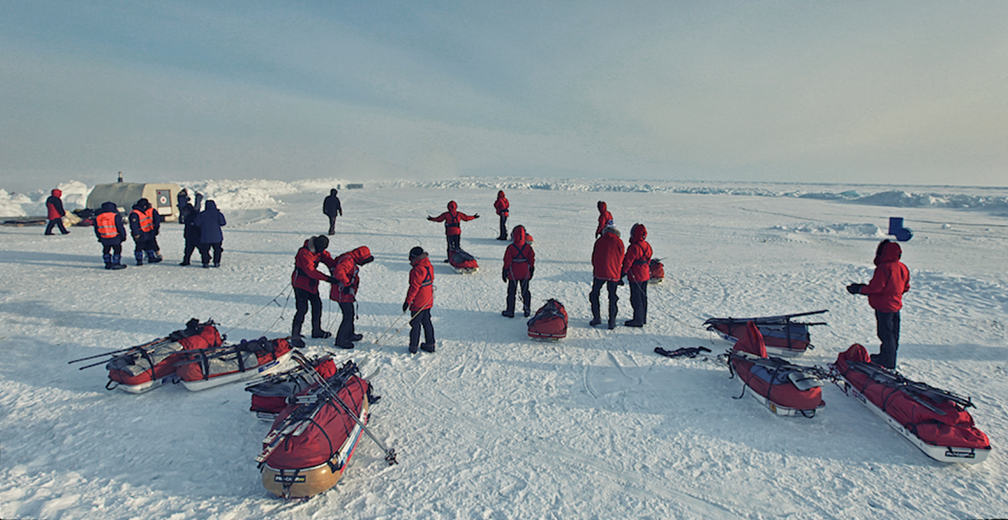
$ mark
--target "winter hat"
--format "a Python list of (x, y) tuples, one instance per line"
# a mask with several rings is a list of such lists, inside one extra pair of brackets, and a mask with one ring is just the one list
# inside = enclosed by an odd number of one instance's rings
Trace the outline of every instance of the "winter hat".
[(313, 238), (313, 244), (316, 252), (320, 252), (326, 249), (329, 244), (329, 239), (325, 236), (321, 235)]
[(425, 253), (423, 249), (421, 247), (417, 246), (411, 249), (409, 253), (409, 260), (413, 260), (419, 257)]

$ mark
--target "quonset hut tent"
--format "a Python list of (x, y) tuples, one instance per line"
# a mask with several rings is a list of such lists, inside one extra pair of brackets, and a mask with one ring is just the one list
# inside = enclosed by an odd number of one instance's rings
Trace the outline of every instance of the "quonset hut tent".
[(109, 201), (114, 202), (121, 210), (128, 213), (136, 202), (142, 198), (148, 199), (154, 209), (162, 216), (164, 221), (177, 221), (180, 212), (176, 206), (176, 198), (181, 189), (178, 184), (170, 183), (132, 183), (118, 182), (109, 184), (100, 184), (95, 186), (88, 196), (86, 204), (87, 209), (98, 210), (104, 202)]

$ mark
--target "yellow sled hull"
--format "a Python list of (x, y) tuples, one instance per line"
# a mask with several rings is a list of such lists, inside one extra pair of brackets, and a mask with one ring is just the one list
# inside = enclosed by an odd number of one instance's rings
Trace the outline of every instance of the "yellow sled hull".
[[(275, 469), (266, 464), (262, 468), (262, 483), (266, 490), (282, 498), (304, 498), (311, 497), (326, 491), (334, 487), (341, 477), (353, 453), (362, 433), (361, 425), (356, 425), (347, 439), (341, 447), (328, 462), (310, 468), (294, 469)], [(361, 422), (368, 423), (368, 415), (369, 403), (367, 397), (364, 397), (362, 410), (360, 416)]]

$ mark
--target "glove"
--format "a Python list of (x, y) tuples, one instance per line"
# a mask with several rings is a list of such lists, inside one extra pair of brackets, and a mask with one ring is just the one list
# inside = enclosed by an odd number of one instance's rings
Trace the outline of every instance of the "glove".
[(473, 215), (474, 218), (478, 218), (481, 216), (478, 214), (479, 213)]
[(851, 283), (846, 287), (847, 291), (851, 294), (860, 294), (861, 290), (866, 284), (855, 283)]
[(623, 286), (625, 285), (623, 280), (622, 278), (617, 282), (617, 286)]
[(506, 282), (508, 281), (507, 276), (507, 271), (508, 270), (504, 269), (502, 271), (502, 281)]
[(533, 278), (534, 274), (534, 267), (530, 267), (529, 270), (529, 280), (531, 280)]
[(435, 217), (429, 216), (428, 215), (427, 220), (433, 221)]
[(405, 312), (408, 310), (409, 306), (409, 302), (404, 302), (402, 306), (402, 311)]
[(351, 294), (352, 290), (351, 287), (347, 286), (346, 287), (342, 287), (340, 291), (342, 294), (347, 295)]
[(338, 283), (336, 279), (332, 276), (328, 276), (326, 279), (327, 282), (331, 284), (336, 284)]

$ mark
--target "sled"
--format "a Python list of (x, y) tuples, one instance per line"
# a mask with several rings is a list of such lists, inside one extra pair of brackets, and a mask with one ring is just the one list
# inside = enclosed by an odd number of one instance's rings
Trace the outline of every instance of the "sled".
[[(306, 368), (299, 365), (287, 370), (267, 375), (263, 381), (247, 386), (245, 390), (252, 393), (250, 411), (254, 412), (258, 418), (272, 422), (287, 405), (290, 398), (309, 389), (314, 383), (314, 377), (308, 373)], [(311, 368), (324, 378), (331, 377), (337, 370), (330, 353), (310, 361)]]
[(664, 269), (663, 265), (659, 259), (652, 258), (649, 264), (650, 275), (649, 284), (657, 284), (663, 282), (664, 278)]
[(843, 381), (843, 389), (862, 403), (926, 455), (939, 462), (977, 464), (985, 461), (991, 450), (988, 436), (974, 426), (974, 420), (966, 409), (974, 406), (971, 400), (906, 378), (896, 372), (871, 363), (867, 352), (863, 346), (855, 343), (846, 351), (839, 354), (833, 369)]
[(177, 374), (183, 385), (190, 391), (200, 391), (219, 386), (265, 376), (278, 371), (290, 357), (291, 349), (287, 338), (268, 340), (264, 337), (250, 341), (242, 340), (238, 345), (226, 345), (219, 348), (182, 353), (190, 359), (177, 364)]
[(220, 347), (222, 339), (213, 322), (200, 323), (194, 319), (187, 323), (186, 329), (173, 332), (168, 336), (131, 348), (120, 354), (113, 355), (106, 365), (109, 380), (105, 387), (110, 390), (116, 389), (135, 394), (144, 393), (174, 380), (176, 373), (176, 364), (185, 358), (185, 350), (201, 350)]
[(297, 395), (279, 414), (263, 443), (264, 453), (257, 458), (261, 464), (261, 480), (267, 491), (284, 498), (300, 498), (313, 496), (332, 488), (342, 476), (351, 458), (369, 419), (369, 406), (373, 399), (368, 381), (360, 377), (358, 367), (350, 360), (321, 383), (317, 380), (313, 386)]
[(566, 337), (567, 331), (568, 317), (565, 308), (561, 303), (554, 299), (549, 299), (541, 308), (537, 310), (534, 316), (528, 320), (528, 336), (534, 339), (545, 340), (558, 340)]
[(780, 416), (800, 416), (811, 418), (825, 405), (821, 398), (821, 382), (805, 373), (802, 368), (779, 358), (768, 358), (766, 349), (761, 333), (754, 323), (748, 322), (745, 335), (737, 341), (728, 356), (729, 369), (742, 385), (742, 396), (747, 393), (773, 413)]
[(459, 274), (471, 274), (478, 271), (478, 263), (474, 257), (460, 248), (456, 248), (451, 250), (449, 254), (449, 263)]
[(809, 326), (825, 325), (825, 322), (818, 322), (808, 323), (792, 321), (794, 318), (825, 313), (827, 309), (809, 312), (776, 316), (749, 318), (710, 318), (704, 322), (707, 330), (714, 332), (726, 340), (735, 342), (745, 335), (748, 323), (753, 322), (758, 328), (763, 338), (768, 355), (780, 357), (797, 357), (803, 355), (807, 350), (815, 348), (810, 341)]

